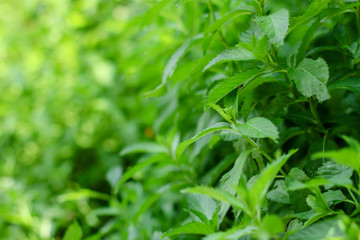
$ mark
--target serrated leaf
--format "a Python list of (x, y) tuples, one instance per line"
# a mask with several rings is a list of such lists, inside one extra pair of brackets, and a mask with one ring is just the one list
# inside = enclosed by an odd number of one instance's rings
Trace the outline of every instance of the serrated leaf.
[(81, 240), (82, 236), (82, 230), (77, 222), (78, 221), (75, 221), (68, 227), (65, 233), (63, 240)]
[(209, 91), (209, 92), (206, 97), (205, 103), (208, 104), (214, 104), (216, 103), (225, 96), (237, 87), (249, 80), (255, 78), (261, 73), (265, 70), (257, 69), (251, 69), (246, 71), (232, 77), (225, 79)]
[(228, 21), (236, 17), (243, 15), (251, 15), (252, 13), (252, 12), (245, 10), (236, 10), (231, 12), (230, 12), (223, 17), (214, 22), (214, 23), (205, 30), (204, 34), (206, 35), (211, 34), (211, 33), (216, 31), (224, 24)]
[(292, 17), (290, 20), (290, 25), (291, 27), (289, 31), (290, 32), (298, 26), (305, 22), (309, 20), (323, 11), (327, 6), (330, 2), (332, 0), (313, 0), (311, 4), (309, 6), (305, 11), (303, 15), (296, 17)]
[(269, 46), (269, 39), (267, 35), (265, 35), (259, 39), (256, 44), (254, 48), (253, 49), (253, 54), (255, 58), (259, 60), (264, 61), (268, 58), (267, 57)]
[(329, 71), (328, 67), (326, 63), (323, 59), (319, 58), (316, 60), (306, 58), (300, 62), (298, 66), (293, 70), (289, 72), (289, 76), (294, 82), (297, 88), (303, 95), (307, 97), (316, 96), (320, 102), (322, 102), (330, 98), (326, 85), (329, 77)]
[(242, 134), (248, 137), (259, 138), (270, 138), (276, 141), (278, 139), (279, 135), (278, 131), (275, 125), (269, 120), (265, 118), (261, 117), (255, 117), (246, 122), (246, 123), (238, 125), (238, 128), (241, 133)]
[(214, 125), (204, 130), (193, 137), (192, 138), (181, 143), (179, 145), (176, 150), (176, 157), (177, 159), (180, 158), (185, 149), (191, 144), (197, 140), (209, 134), (217, 131), (226, 130), (232, 130), (229, 124), (228, 123), (220, 122), (222, 123), (217, 123)]
[(286, 189), (286, 185), (284, 180), (279, 180), (275, 182), (275, 188), (267, 193), (267, 199), (284, 204), (290, 204), (290, 201), (288, 193)]
[(283, 44), (285, 36), (286, 36), (288, 30), (289, 22), (289, 14), (288, 10), (284, 9), (280, 9), (280, 10), (274, 13), (267, 16), (262, 16), (255, 19), (264, 34), (265, 33), (269, 38), (271, 43), (277, 45), (275, 46), (279, 46)]
[(217, 206), (216, 202), (210, 197), (202, 195), (196, 194), (189, 194), (188, 201), (188, 205), (190, 209), (194, 209), (200, 212), (205, 215), (208, 220), (211, 220), (214, 213), (215, 213)]
[(335, 82), (329, 85), (328, 90), (329, 88), (329, 91), (336, 89), (343, 89), (351, 91), (359, 95), (360, 95), (360, 79), (358, 78), (349, 78), (351, 79), (347, 79)]
[(322, 165), (322, 166), (318, 168), (317, 173), (319, 176), (328, 180), (332, 183), (336, 185), (345, 185), (350, 184), (352, 183), (351, 178), (353, 174), (353, 169), (349, 167), (342, 165), (336, 163), (332, 161), (327, 161), (327, 162)]
[(198, 222), (190, 222), (171, 230), (163, 235), (162, 238), (169, 236), (172, 236), (182, 234), (196, 234), (205, 235), (210, 234), (214, 232), (214, 230), (211, 226)]
[(221, 63), (232, 61), (244, 61), (255, 60), (255, 58), (252, 53), (252, 52), (240, 46), (239, 46), (228, 49), (227, 49), (222, 52), (209, 62), (206, 66), (203, 71), (205, 71), (212, 66)]

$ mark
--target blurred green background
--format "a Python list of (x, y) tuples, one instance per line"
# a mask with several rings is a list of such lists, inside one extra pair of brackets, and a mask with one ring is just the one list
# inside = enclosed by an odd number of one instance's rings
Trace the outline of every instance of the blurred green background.
[[(79, 0), (2, 0), (0, 4), (0, 94), (0, 239), (50, 239), (62, 237), (64, 230), (75, 219), (79, 219), (87, 235), (94, 233), (109, 220), (100, 218), (93, 210), (109, 204), (112, 186), (116, 184), (124, 168), (132, 163), (130, 158), (127, 163), (119, 157), (120, 150), (125, 146), (141, 140), (155, 138), (151, 125), (156, 114), (154, 100), (142, 98), (141, 92), (152, 88), (159, 83), (163, 66), (170, 54), (164, 50), (177, 42), (173, 35), (156, 29), (141, 30), (143, 15), (154, 2), (138, 0), (123, 1)], [(169, 33), (175, 29), (168, 28)]]

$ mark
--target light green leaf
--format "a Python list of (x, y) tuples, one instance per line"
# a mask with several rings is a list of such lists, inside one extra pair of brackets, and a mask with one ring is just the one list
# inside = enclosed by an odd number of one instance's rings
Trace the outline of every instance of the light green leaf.
[(293, 70), (289, 72), (289, 76), (294, 82), (297, 88), (303, 95), (307, 97), (316, 96), (320, 102), (322, 102), (330, 98), (330, 96), (326, 87), (327, 82), (329, 77), (329, 71), (328, 67), (326, 63), (323, 59), (319, 58), (316, 60), (306, 58), (300, 62), (298, 66)]
[(271, 235), (276, 235), (274, 234), (280, 233), (285, 231), (285, 228), (284, 224), (282, 220), (279, 216), (271, 214), (267, 214), (262, 220), (260, 228), (267, 233)]
[[(237, 186), (239, 183), (240, 178), (242, 174), (244, 165), (249, 155), (253, 150), (253, 149), (249, 150), (241, 153), (238, 158), (237, 158), (233, 167), (230, 171), (223, 175), (221, 179), (220, 178), (219, 189), (220, 189), (225, 191), (232, 195), (235, 195), (236, 191), (233, 186)], [(226, 213), (230, 207), (231, 206), (227, 203), (222, 203), (220, 209), (219, 213), (220, 217), (219, 216), (220, 222), (221, 222)]]
[(156, 143), (148, 142), (144, 142), (142, 143), (138, 143), (127, 147), (123, 149), (120, 153), (121, 156), (134, 153), (168, 153), (168, 149), (165, 147)]
[(332, 161), (326, 161), (322, 166), (318, 168), (317, 173), (319, 176), (324, 178), (328, 180), (335, 185), (340, 185), (338, 186), (344, 185), (348, 185), (352, 184), (351, 176), (353, 175), (353, 169), (349, 167), (342, 165), (336, 163)]
[(309, 6), (305, 11), (303, 15), (296, 17), (292, 17), (290, 20), (290, 27), (291, 25), (289, 32), (290, 32), (296, 28), (296, 27), (309, 20), (323, 11), (328, 5), (331, 0), (313, 0), (311, 4)]
[(312, 156), (314, 159), (323, 158), (323, 156), (326, 158), (332, 159), (339, 164), (341, 164), (345, 166), (348, 166), (358, 171), (360, 170), (360, 156), (359, 152), (352, 148), (342, 148), (344, 149), (336, 150), (337, 151), (320, 152), (313, 155)]
[(329, 91), (336, 89), (343, 89), (351, 91), (359, 95), (360, 95), (360, 79), (356, 78), (351, 78), (347, 79), (335, 82), (329, 85), (328, 90), (329, 88)]
[(267, 199), (277, 202), (285, 204), (290, 204), (290, 201), (288, 193), (286, 189), (286, 185), (284, 180), (279, 180), (275, 182), (275, 189), (272, 190), (267, 193)]
[(290, 150), (288, 154), (282, 156), (270, 164), (262, 171), (260, 175), (256, 180), (249, 191), (249, 196), (248, 200), (254, 210), (257, 209), (259, 210), (261, 207), (264, 199), (268, 190), (271, 185), (277, 174), (281, 169), (282, 167), (291, 156), (297, 152), (297, 150)]
[(278, 46), (282, 45), (285, 37), (287, 33), (289, 24), (289, 14), (288, 10), (284, 9), (280, 9), (280, 10), (274, 13), (267, 16), (262, 16), (255, 19), (256, 22), (258, 22), (259, 26), (263, 32), (264, 33), (269, 37), (271, 43), (276, 45), (277, 46)]
[(205, 67), (203, 71), (207, 70), (207, 69), (216, 64), (232, 61), (244, 61), (255, 60), (255, 58), (252, 53), (252, 52), (248, 50), (243, 47), (239, 46), (238, 46), (228, 49), (227, 49), (222, 52), (209, 62), (207, 66)]
[(176, 150), (176, 157), (177, 159), (180, 158), (185, 149), (191, 144), (197, 140), (207, 135), (216, 131), (227, 130), (232, 130), (229, 124), (228, 123), (220, 122), (222, 123), (217, 123), (214, 125), (204, 130), (196, 135), (192, 138), (183, 142), (180, 144), (179, 145)]
[(205, 215), (208, 220), (211, 220), (213, 216), (216, 211), (217, 205), (215, 201), (210, 197), (202, 195), (196, 194), (189, 194), (188, 201), (188, 205), (190, 209), (193, 209), (198, 211)]
[(335, 218), (336, 219), (328, 219), (312, 225), (292, 235), (287, 239), (292, 240), (309, 240), (330, 239), (347, 239), (346, 235), (343, 231), (343, 226), (342, 222)]
[(341, 190), (330, 190), (324, 193), (323, 192), (323, 196), (325, 200), (329, 206), (335, 203), (339, 203), (344, 201), (345, 199), (346, 201), (346, 196), (343, 194)]
[(77, 222), (75, 221), (68, 227), (65, 233), (63, 240), (81, 240), (82, 236), (82, 230)]
[(182, 234), (198, 234), (205, 235), (210, 234), (214, 232), (214, 230), (211, 226), (198, 222), (190, 222), (171, 230), (163, 235), (162, 238), (169, 236), (177, 235)]
[(264, 61), (268, 58), (267, 57), (269, 46), (269, 39), (267, 35), (265, 35), (259, 39), (256, 44), (254, 48), (253, 49), (253, 54), (255, 58), (259, 60)]
[(244, 228), (240, 228), (243, 226), (238, 227), (234, 227), (230, 229), (225, 232), (217, 232), (209, 235), (202, 239), (205, 240), (236, 240), (241, 239), (241, 237), (252, 234), (253, 233), (257, 230), (257, 227), (252, 225), (249, 225)]
[(217, 189), (205, 186), (197, 186), (195, 187), (186, 189), (181, 192), (186, 193), (193, 193), (205, 195), (215, 199), (231, 205), (232, 206), (241, 210), (244, 210), (245, 212), (249, 212), (247, 207), (243, 202), (227, 192), (224, 191), (220, 189)]
[(237, 87), (249, 80), (258, 77), (258, 75), (264, 71), (265, 70), (257, 69), (251, 69), (246, 71), (232, 77), (225, 79), (217, 85), (211, 89), (207, 95), (205, 102), (207, 104), (217, 103), (217, 102)]
[(251, 119), (245, 123), (238, 126), (239, 131), (244, 135), (248, 137), (259, 138), (270, 138), (274, 140), (278, 139), (279, 135), (278, 131), (275, 125), (269, 120), (265, 118), (260, 117), (256, 117)]
[(211, 33), (216, 31), (224, 24), (228, 21), (238, 16), (245, 15), (251, 15), (252, 13), (252, 12), (245, 10), (236, 10), (231, 12), (230, 12), (223, 17), (214, 22), (213, 24), (206, 29), (204, 34), (207, 35), (211, 34)]

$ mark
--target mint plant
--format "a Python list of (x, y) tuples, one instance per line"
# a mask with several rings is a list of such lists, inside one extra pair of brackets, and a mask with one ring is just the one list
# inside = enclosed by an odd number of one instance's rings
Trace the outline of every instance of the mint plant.
[(0, 19), (0, 75), (2, 80), (0, 100), (0, 239), (84, 239), (88, 240), (115, 239), (139, 240), (146, 239), (203, 239), (208, 240), (269, 239), (360, 239), (360, 161), (360, 2), (356, 0), (139, 0), (126, 1), (40, 0), (25, 1), (3, 0), (0, 5), (3, 10)]
[[(177, 8), (199, 9), (204, 23), (197, 22), (195, 38), (189, 37), (171, 57), (165, 69), (162, 83), (151, 93), (166, 94), (162, 99), (178, 98), (179, 102), (173, 110), (174, 115), (167, 115), (168, 121), (173, 122), (166, 137), (168, 149), (168, 164), (175, 165), (182, 174), (181, 178), (174, 177), (169, 181), (184, 184), (179, 190), (190, 203), (183, 209), (190, 214), (166, 231), (161, 238), (179, 239), (192, 237), (200, 239), (350, 239), (360, 236), (358, 224), (359, 176), (359, 125), (358, 96), (359, 60), (358, 2), (321, 0), (307, 1), (305, 11), (297, 7), (298, 1), (281, 2), (275, 1), (208, 1), (206, 9), (200, 2), (181, 1)], [(178, 93), (172, 96), (171, 87)], [(162, 91), (165, 85), (170, 90)], [(165, 144), (159, 138), (158, 144)], [(178, 73), (180, 78), (173, 77)]]

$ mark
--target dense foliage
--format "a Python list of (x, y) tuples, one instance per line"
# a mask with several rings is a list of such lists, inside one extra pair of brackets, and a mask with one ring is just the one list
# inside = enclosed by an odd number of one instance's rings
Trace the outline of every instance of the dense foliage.
[(208, 240), (267, 239), (360, 239), (360, 2), (355, 0), (173, 0), (151, 1), (138, 0), (120, 1), (82, 0), (5, 0), (0, 2), (2, 13), (0, 17), (0, 75), (2, 80), (0, 102), (0, 233), (1, 239), (88, 239), (204, 239)]

